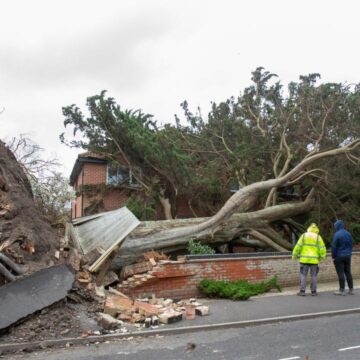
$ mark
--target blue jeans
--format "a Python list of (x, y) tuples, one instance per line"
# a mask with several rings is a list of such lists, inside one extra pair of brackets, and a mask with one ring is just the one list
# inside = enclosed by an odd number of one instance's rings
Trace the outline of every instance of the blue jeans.
[(319, 271), (319, 266), (316, 264), (304, 264), (300, 263), (300, 290), (301, 292), (305, 292), (306, 288), (306, 278), (309, 270), (310, 268), (311, 280), (311, 292), (316, 292), (317, 290), (317, 275)]

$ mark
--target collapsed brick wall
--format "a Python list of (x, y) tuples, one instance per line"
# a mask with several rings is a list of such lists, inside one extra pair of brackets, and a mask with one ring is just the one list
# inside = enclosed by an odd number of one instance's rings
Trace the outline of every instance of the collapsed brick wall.
[[(197, 284), (203, 279), (228, 280), (234, 280), (245, 279), (251, 282), (257, 282), (267, 280), (274, 276), (277, 276), (279, 284), (284, 287), (289, 286), (297, 286), (299, 283), (299, 266), (297, 261), (293, 261), (290, 255), (277, 256), (233, 258), (222, 258), (201, 260), (175, 261), (162, 260), (151, 270), (144, 274), (136, 274), (127, 278), (119, 287), (119, 290), (131, 296), (138, 297), (146, 297), (154, 294), (159, 298), (178, 298), (201, 297), (201, 294), (197, 288)], [(319, 283), (324, 282), (337, 281), (337, 275), (330, 255), (328, 254), (327, 260), (320, 264), (320, 271), (318, 277)], [(355, 252), (352, 258), (352, 271), (354, 278), (360, 277), (360, 252)]]

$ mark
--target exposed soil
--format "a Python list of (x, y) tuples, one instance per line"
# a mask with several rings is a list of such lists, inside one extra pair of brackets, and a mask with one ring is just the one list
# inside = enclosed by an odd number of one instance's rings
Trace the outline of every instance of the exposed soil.
[(44, 309), (37, 313), (32, 315), (25, 319), (20, 323), (14, 325), (9, 328), (7, 333), (0, 336), (0, 343), (19, 343), (46, 340), (64, 338), (78, 337), (85, 333), (86, 334), (100, 329), (95, 320), (97, 307), (96, 304), (91, 305), (75, 304), (67, 300), (63, 300), (56, 304)]
[(6, 248), (2, 250), (5, 254), (12, 258), (19, 263), (31, 263), (38, 264), (35, 269), (28, 265), (24, 270), (27, 272), (31, 272), (39, 268), (48, 266), (52, 256), (58, 243), (58, 236), (56, 232), (42, 216), (34, 204), (33, 196), (30, 184), (23, 170), (10, 150), (0, 140), (0, 247), (6, 244)]
[[(19, 264), (25, 275), (66, 260), (61, 256), (57, 260), (54, 256), (55, 250), (59, 248), (60, 238), (59, 229), (53, 229), (36, 207), (34, 201), (30, 183), (23, 170), (10, 150), (0, 140), (0, 251)], [(94, 308), (90, 305), (88, 310), (86, 305), (74, 304), (64, 300), (25, 319), (9, 328), (6, 334), (0, 335), (0, 342), (25, 342), (44, 339), (52, 339), (61, 337), (78, 336), (84, 331), (96, 323), (91, 314)], [(0, 275), (0, 286), (5, 283), (5, 279)]]

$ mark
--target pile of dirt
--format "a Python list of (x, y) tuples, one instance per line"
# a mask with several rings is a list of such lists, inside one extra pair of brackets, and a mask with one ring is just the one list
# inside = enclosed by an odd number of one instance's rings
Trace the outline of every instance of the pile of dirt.
[(54, 253), (56, 246), (59, 242), (57, 234), (39, 212), (35, 205), (30, 183), (20, 165), (13, 154), (4, 143), (0, 141), (0, 250), (17, 261), (18, 263), (25, 262), (33, 262), (38, 264), (42, 267), (47, 265)]
[(79, 337), (83, 334), (101, 329), (97, 324), (95, 320), (96, 316), (95, 310), (91, 309), (91, 305), (81, 305), (67, 302), (66, 299), (62, 301), (42, 310), (38, 313), (29, 317), (21, 322), (9, 328), (7, 333), (0, 336), (0, 344), (5, 343), (30, 342), (35, 341), (74, 337)]

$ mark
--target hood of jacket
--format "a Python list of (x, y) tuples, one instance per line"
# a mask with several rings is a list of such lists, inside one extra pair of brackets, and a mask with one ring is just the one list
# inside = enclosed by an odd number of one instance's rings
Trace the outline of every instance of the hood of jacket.
[(314, 233), (319, 234), (319, 229), (315, 223), (313, 223), (308, 227), (307, 232), (311, 232)]
[(334, 224), (335, 230), (338, 231), (345, 228), (345, 226), (344, 221), (340, 220), (337, 220)]

